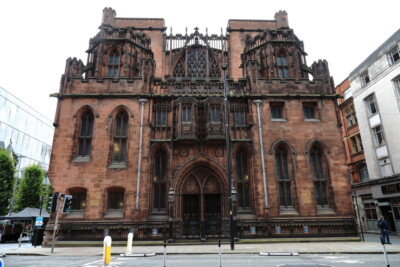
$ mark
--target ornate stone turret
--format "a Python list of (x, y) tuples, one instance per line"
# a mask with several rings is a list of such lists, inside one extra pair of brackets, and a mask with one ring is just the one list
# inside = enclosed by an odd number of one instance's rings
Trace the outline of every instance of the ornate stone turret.
[(312, 67), (312, 74), (314, 78), (318, 78), (322, 79), (324, 83), (332, 85), (331, 86), (332, 92), (327, 92), (330, 93), (334, 93), (334, 86), (332, 77), (330, 75), (328, 63), (325, 59), (323, 60), (319, 59), (318, 62), (314, 62), (311, 67)]
[(73, 58), (69, 57), (66, 62), (65, 77), (69, 80), (72, 78), (78, 77), (82, 77), (82, 71), (84, 67), (84, 66), (83, 62), (79, 59), (79, 60), (75, 57)]
[(111, 25), (111, 26), (115, 25), (115, 23), (116, 11), (114, 9), (110, 8), (104, 8), (103, 11), (102, 24)]
[(275, 15), (274, 17), (277, 23), (277, 27), (278, 29), (284, 27), (289, 27), (288, 19), (288, 15), (286, 11), (278, 11)]

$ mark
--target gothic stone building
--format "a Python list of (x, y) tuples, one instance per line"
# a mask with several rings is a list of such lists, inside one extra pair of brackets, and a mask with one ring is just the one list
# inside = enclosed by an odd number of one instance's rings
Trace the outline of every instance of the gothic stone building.
[[(229, 20), (226, 34), (201, 33), (197, 27), (192, 33), (174, 34), (166, 29), (163, 19), (118, 18), (114, 9), (105, 8), (99, 32), (90, 40), (86, 64), (75, 58), (68, 58), (59, 92), (53, 95), (59, 99), (54, 123), (56, 127), (49, 174), (54, 191), (73, 195), (72, 212), (60, 217), (59, 240), (101, 238), (106, 227), (114, 238), (124, 238), (131, 227), (138, 238), (163, 238), (166, 232), (174, 238), (228, 236), (227, 221), (230, 211), (228, 198), (230, 187), (238, 193), (233, 203), (235, 235), (242, 237), (347, 235), (355, 233), (350, 183), (348, 178), (345, 154), (340, 130), (334, 85), (325, 60), (321, 60), (308, 67), (303, 43), (289, 26), (287, 13), (281, 10), (275, 14), (275, 20)], [(228, 161), (231, 161), (231, 179), (227, 178)], [(225, 113), (224, 88), (227, 92), (227, 112)]]

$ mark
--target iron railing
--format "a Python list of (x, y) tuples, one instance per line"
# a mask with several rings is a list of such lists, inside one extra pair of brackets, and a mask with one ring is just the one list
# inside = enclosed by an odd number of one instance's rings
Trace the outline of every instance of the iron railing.
[[(74, 240), (78, 241), (83, 240), (92, 241), (104, 239), (104, 233), (106, 230), (113, 240), (125, 240), (131, 229), (134, 229), (134, 235), (136, 240), (158, 240), (201, 239), (199, 240), (229, 238), (229, 220), (223, 220), (221, 221), (203, 221), (199, 222), (165, 221), (127, 222), (61, 222), (59, 230), (58, 239), (66, 241)], [(265, 220), (235, 220), (233, 225), (235, 238), (245, 239), (258, 238), (284, 238), (307, 237), (331, 237), (358, 236), (355, 218), (313, 218), (299, 219), (285, 218)]]

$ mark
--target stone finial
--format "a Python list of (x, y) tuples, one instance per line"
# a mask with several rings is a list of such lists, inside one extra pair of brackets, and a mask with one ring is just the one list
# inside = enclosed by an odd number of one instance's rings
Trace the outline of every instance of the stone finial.
[(115, 25), (115, 23), (116, 11), (110, 7), (106, 8), (103, 9), (103, 11), (102, 24), (111, 25), (111, 26)]
[(276, 12), (274, 17), (277, 23), (277, 27), (278, 29), (284, 27), (289, 27), (288, 19), (288, 15), (286, 11), (282, 10), (280, 11)]

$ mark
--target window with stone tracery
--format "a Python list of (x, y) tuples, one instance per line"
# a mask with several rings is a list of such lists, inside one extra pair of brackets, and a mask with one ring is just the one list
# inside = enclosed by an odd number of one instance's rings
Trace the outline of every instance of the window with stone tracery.
[(116, 163), (121, 163), (126, 161), (127, 140), (128, 136), (128, 114), (124, 111), (120, 111), (117, 115), (115, 119), (114, 133), (113, 140), (113, 162)]
[(325, 164), (327, 164), (323, 155), (323, 151), (318, 146), (314, 146), (314, 147), (310, 149), (309, 156), (313, 178), (314, 186), (314, 190), (316, 202), (317, 205), (323, 207), (328, 207), (327, 183), (326, 170)]
[(173, 75), (174, 77), (179, 78), (185, 77), (192, 78), (208, 78), (206, 77), (215, 78), (220, 78), (220, 68), (212, 55), (213, 51), (208, 50), (204, 47), (195, 47), (191, 47), (187, 52), (187, 59), (185, 55), (184, 55), (179, 59), (174, 68)]
[(236, 166), (236, 177), (237, 189), (238, 203), (237, 203), (239, 211), (249, 210), (251, 209), (250, 200), (250, 189), (249, 174), (248, 161), (248, 157), (247, 153), (243, 150), (239, 149), (236, 154), (235, 160)]
[(166, 207), (166, 194), (167, 172), (167, 155), (165, 151), (160, 148), (155, 154), (154, 158), (153, 173), (153, 212), (160, 212), (165, 211)]
[(283, 145), (282, 145), (275, 150), (276, 170), (277, 179), (279, 190), (279, 198), (280, 206), (288, 208), (292, 206), (291, 182), (289, 164), (288, 159), (288, 155), (287, 151)]
[(77, 156), (81, 156), (82, 157), (86, 156), (90, 156), (91, 148), (91, 144), (93, 132), (94, 117), (92, 112), (88, 110), (88, 111), (84, 112), (81, 117), (81, 122), (79, 134), (78, 139), (78, 147)]
[(280, 51), (277, 55), (276, 59), (277, 63), (277, 67), (278, 73), (279, 78), (285, 78), (289, 77), (288, 65), (286, 55), (283, 51)]
[(109, 57), (108, 66), (108, 76), (114, 77), (115, 78), (119, 76), (120, 54), (116, 51), (112, 51)]

